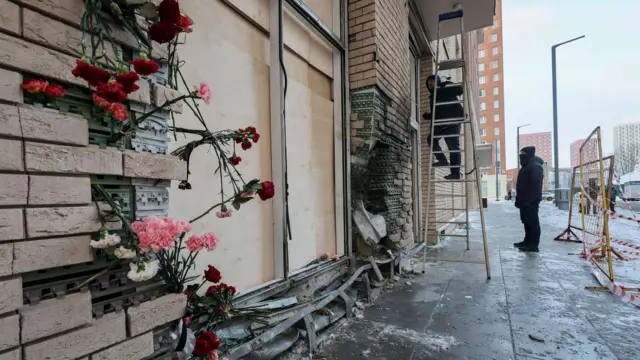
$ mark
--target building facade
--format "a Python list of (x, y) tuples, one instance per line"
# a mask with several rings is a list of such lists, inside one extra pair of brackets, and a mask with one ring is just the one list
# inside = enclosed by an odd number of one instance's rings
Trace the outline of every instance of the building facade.
[(536, 155), (541, 158), (546, 162), (553, 163), (552, 140), (552, 136), (551, 132), (540, 132), (536, 133), (520, 134), (519, 143), (520, 148), (528, 146), (535, 146), (536, 150)]
[[(585, 143), (587, 139), (580, 139), (572, 142), (570, 145), (571, 167), (579, 166), (580, 162), (580, 149)], [(591, 146), (585, 146), (583, 149), (583, 163), (594, 161), (598, 159), (598, 151), (597, 146), (592, 146), (589, 144)], [(594, 140), (593, 145), (597, 145)]]
[[(491, 143), (498, 154), (500, 174), (504, 172), (506, 164), (505, 137), (504, 85), (503, 40), (502, 1), (497, 0), (493, 25), (482, 30), (483, 41), (478, 47), (478, 75), (479, 93), (478, 91), (480, 142)], [(494, 154), (494, 162), (488, 170), (488, 174), (495, 174), (496, 164), (496, 157)]]
[(636, 123), (620, 124), (614, 126), (613, 131), (614, 149), (618, 149), (627, 147), (632, 146), (638, 146), (640, 143), (640, 122), (634, 122)]

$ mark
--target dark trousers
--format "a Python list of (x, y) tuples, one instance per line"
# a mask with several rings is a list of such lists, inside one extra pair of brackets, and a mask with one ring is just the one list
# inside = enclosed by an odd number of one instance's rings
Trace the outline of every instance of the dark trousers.
[[(451, 171), (452, 174), (459, 174), (461, 161), (460, 145), (459, 132), (460, 134), (459, 124), (450, 128), (446, 128), (442, 131), (437, 131), (434, 135), (434, 144), (431, 144), (431, 148), (433, 152), (437, 152), (434, 155), (439, 162), (450, 164), (452, 166)], [(457, 151), (449, 154), (450, 162), (448, 162), (444, 153), (439, 153), (443, 150), (440, 146), (439, 141), (443, 135), (459, 135), (457, 136), (451, 136), (443, 137), (449, 151)], [(431, 137), (427, 136), (427, 143), (430, 143)]]
[(538, 214), (539, 204), (531, 204), (533, 205), (524, 206), (520, 208), (520, 217), (522, 222), (524, 226), (525, 234), (525, 238), (524, 240), (527, 245), (534, 246), (538, 246), (540, 241), (541, 230), (540, 225)]
[(616, 203), (615, 205), (615, 197), (611, 197), (613, 198), (609, 199), (609, 210), (613, 211), (611, 212), (616, 212), (615, 207)]

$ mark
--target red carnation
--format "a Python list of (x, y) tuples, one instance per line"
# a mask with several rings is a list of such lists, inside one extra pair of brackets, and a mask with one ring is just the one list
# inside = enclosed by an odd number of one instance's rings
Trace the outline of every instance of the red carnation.
[(252, 126), (249, 126), (244, 130), (248, 133), (252, 134), (256, 134), (257, 132), (256, 133), (256, 128)]
[(241, 147), (243, 150), (247, 150), (251, 148), (252, 147), (252, 143), (250, 141), (246, 140), (242, 141)]
[(149, 35), (151, 39), (161, 44), (168, 43), (173, 39), (180, 33), (181, 29), (179, 26), (173, 23), (160, 22), (153, 25), (149, 30)]
[(108, 71), (96, 66), (93, 66), (81, 60), (76, 60), (76, 67), (72, 70), (72, 74), (85, 80), (92, 86), (96, 87), (100, 84), (108, 82), (111, 76), (111, 75)]
[(238, 156), (234, 155), (228, 159), (229, 161), (232, 165), (237, 166), (242, 160), (242, 158)]
[(133, 93), (140, 88), (136, 83), (140, 78), (136, 72), (131, 71), (127, 73), (119, 73), (115, 75), (116, 82), (122, 85), (122, 90), (127, 94)]
[(204, 276), (207, 281), (214, 283), (218, 283), (221, 279), (221, 273), (218, 269), (211, 265), (209, 265), (207, 270), (204, 271)]
[(195, 347), (191, 355), (198, 357), (205, 357), (211, 352), (216, 350), (220, 347), (221, 343), (220, 341), (213, 332), (202, 332), (196, 340)]
[(159, 70), (159, 66), (156, 61), (139, 58), (134, 60), (130, 61), (130, 64), (134, 66), (134, 70), (139, 74), (143, 76), (151, 75), (155, 73)]
[(265, 201), (274, 197), (275, 194), (275, 190), (273, 182), (269, 181), (265, 181), (260, 184), (262, 188), (262, 189), (258, 191), (258, 194), (261, 200)]
[(39, 93), (44, 92), (48, 86), (49, 85), (47, 81), (41, 80), (32, 79), (28, 80), (23, 83), (23, 87), (27, 92), (36, 94)]
[(60, 85), (54, 84), (50, 84), (44, 89), (44, 93), (49, 96), (52, 97), (64, 97), (66, 92), (64, 88)]
[(260, 134), (256, 133), (254, 134), (252, 139), (254, 143), (257, 143), (260, 137)]
[(95, 93), (93, 93), (92, 96), (94, 103), (103, 108), (103, 109), (107, 109), (110, 105), (105, 99), (99, 96)]
[(163, 0), (157, 8), (159, 17), (161, 22), (165, 23), (178, 24), (182, 16), (180, 12), (178, 0)]
[(112, 116), (116, 119), (120, 121), (126, 121), (128, 118), (128, 113), (126, 109), (123, 104), (119, 103), (113, 103), (108, 107), (107, 111), (112, 113)]
[(190, 33), (194, 30), (190, 27), (193, 25), (193, 20), (189, 17), (185, 15), (181, 15), (180, 19), (177, 24), (185, 33)]
[(99, 84), (96, 89), (99, 96), (103, 98), (107, 101), (112, 103), (119, 102), (123, 101), (127, 99), (127, 94), (124, 92), (122, 84), (114, 81), (110, 81), (108, 82)]

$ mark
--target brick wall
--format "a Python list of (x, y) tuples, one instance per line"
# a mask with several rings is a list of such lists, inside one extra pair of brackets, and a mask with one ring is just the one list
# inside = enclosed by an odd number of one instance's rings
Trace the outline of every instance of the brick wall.
[(413, 229), (411, 160), (409, 123), (410, 111), (410, 62), (408, 8), (403, 0), (349, 0), (349, 65), (352, 117), (352, 187), (354, 200), (362, 199), (370, 212), (385, 216), (389, 238), (396, 243), (411, 244), (414, 238)]
[[(3, 155), (0, 162), (0, 271), (0, 359), (38, 360), (43, 359), (143, 359), (157, 351), (158, 338), (164, 335), (157, 329), (181, 316), (187, 301), (183, 295), (162, 295), (158, 281), (151, 281), (141, 288), (127, 279), (128, 263), (117, 265), (110, 256), (89, 246), (90, 239), (101, 226), (91, 190), (91, 183), (100, 183), (132, 219), (152, 215), (166, 215), (167, 188), (169, 180), (183, 180), (186, 176), (186, 164), (167, 154), (167, 112), (161, 112), (150, 122), (143, 123), (135, 138), (114, 145), (104, 140), (109, 136), (104, 124), (84, 115), (92, 105), (86, 98), (89, 93), (84, 82), (72, 76), (71, 70), (79, 53), (81, 34), (79, 26), (83, 0), (0, 0), (0, 150)], [(177, 95), (174, 91), (164, 87), (162, 79), (150, 78), (139, 81), (140, 90), (130, 96), (129, 111), (135, 114)], [(55, 80), (67, 87), (67, 96), (54, 103), (41, 103), (22, 91), (22, 80), (31, 77)], [(134, 53), (135, 42), (123, 32), (114, 34), (122, 52)], [(82, 286), (82, 282), (105, 269), (109, 270)], [(110, 221), (109, 226), (116, 233), (122, 224)], [(162, 57), (163, 52), (156, 48), (151, 56)]]

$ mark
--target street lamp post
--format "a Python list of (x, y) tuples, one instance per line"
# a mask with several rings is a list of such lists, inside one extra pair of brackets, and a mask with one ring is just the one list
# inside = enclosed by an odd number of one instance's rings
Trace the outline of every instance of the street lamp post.
[[(519, 137), (520, 133), (520, 128), (525, 127), (530, 125), (532, 124), (528, 123), (517, 127), (517, 150), (518, 156), (516, 157), (517, 165), (517, 171), (518, 173), (520, 169), (519, 157), (520, 149)], [(516, 172), (516, 175), (517, 177), (517, 173)]]
[[(557, 89), (556, 66), (556, 49), (559, 47), (568, 43), (576, 41), (585, 37), (584, 35), (553, 45), (551, 49), (552, 55), (552, 81), (553, 103), (553, 125), (554, 147), (554, 177), (555, 187), (554, 196), (557, 200), (559, 197), (558, 189), (559, 179), (559, 170), (558, 147), (558, 132), (557, 109)], [(556, 200), (556, 207), (558, 203)]]

